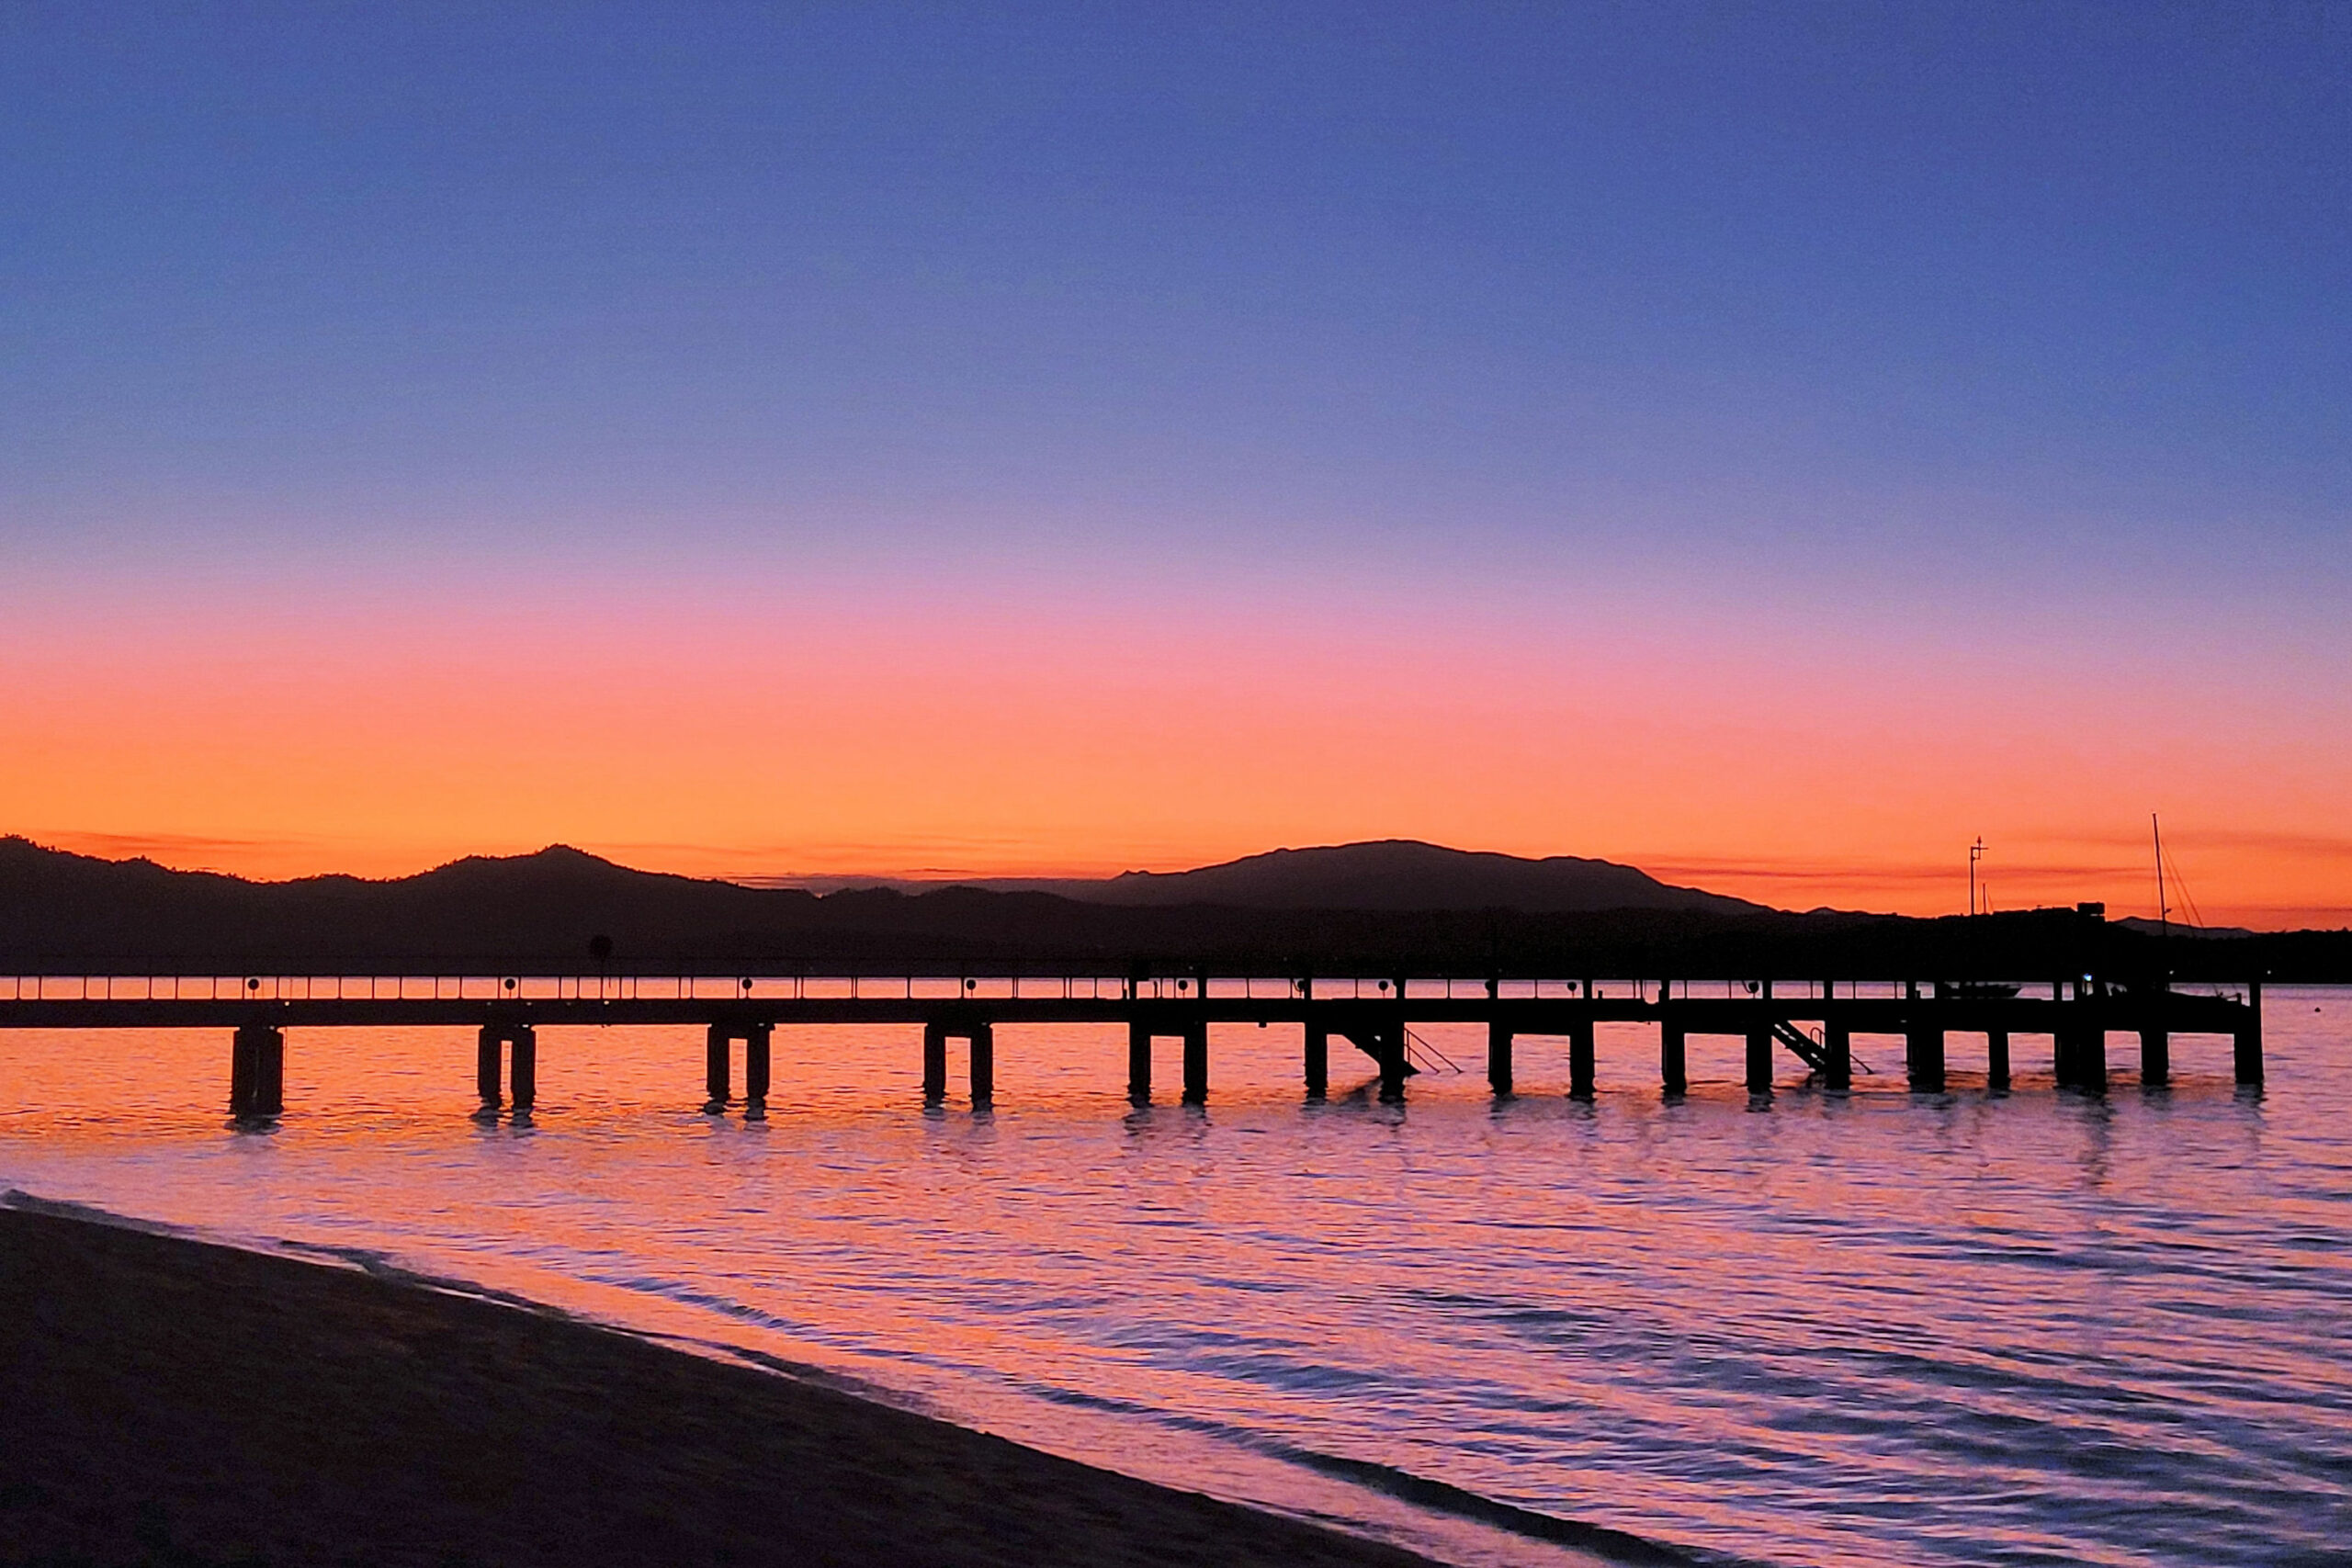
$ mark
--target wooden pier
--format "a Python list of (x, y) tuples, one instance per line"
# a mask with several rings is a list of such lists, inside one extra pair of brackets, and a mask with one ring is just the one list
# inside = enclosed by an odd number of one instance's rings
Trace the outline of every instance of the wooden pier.
[[(1535, 981), (1493, 979), (1240, 979), (1236, 977), (738, 977), (718, 997), (692, 979), (609, 976), (238, 978), (28, 976), (0, 983), (0, 1029), (221, 1029), (231, 1037), (229, 1111), (239, 1118), (282, 1114), (287, 1031), (399, 1026), (470, 1027), (478, 1032), (476, 1094), (484, 1107), (529, 1110), (537, 1097), (537, 1030), (555, 1026), (684, 1025), (706, 1032), (705, 1109), (763, 1108), (773, 1090), (775, 1032), (804, 1025), (902, 1026), (921, 1032), (921, 1093), (932, 1104), (947, 1098), (951, 1043), (964, 1043), (971, 1103), (995, 1100), (995, 1029), (1016, 1024), (1124, 1024), (1128, 1035), (1127, 1093), (1139, 1105), (1153, 1098), (1152, 1042), (1182, 1041), (1182, 1100), (1203, 1104), (1209, 1096), (1211, 1024), (1298, 1025), (1302, 1033), (1301, 1077), (1309, 1099), (1328, 1094), (1333, 1039), (1361, 1051), (1375, 1068), (1383, 1099), (1401, 1099), (1417, 1070), (1411, 1024), (1483, 1025), (1488, 1085), (1498, 1098), (1513, 1095), (1520, 1040), (1565, 1041), (1571, 1096), (1594, 1094), (1598, 1025), (1635, 1023), (1656, 1029), (1658, 1083), (1668, 1097), (1688, 1092), (1687, 1040), (1698, 1034), (1742, 1039), (1747, 1091), (1770, 1096), (1779, 1054), (1788, 1051), (1826, 1090), (1852, 1088), (1857, 1035), (1901, 1038), (1905, 1084), (1917, 1093), (1943, 1091), (1949, 1034), (1984, 1035), (1990, 1089), (2007, 1089), (2019, 1037), (2048, 1041), (2055, 1083), (2081, 1093), (2105, 1091), (2110, 1035), (2136, 1037), (2143, 1086), (2168, 1084), (2174, 1035), (2227, 1036), (2238, 1085), (2264, 1082), (2260, 984), (2231, 995), (2110, 987), (2090, 976), (2030, 986), (1906, 982)], [(744, 1068), (740, 1100), (732, 1075), (739, 1043)]]

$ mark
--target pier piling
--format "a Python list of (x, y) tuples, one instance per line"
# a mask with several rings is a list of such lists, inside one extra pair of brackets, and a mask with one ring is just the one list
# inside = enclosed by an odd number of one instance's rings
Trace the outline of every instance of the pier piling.
[(1487, 1077), (1492, 1093), (1498, 1098), (1510, 1098), (1513, 1092), (1513, 1030), (1509, 1023), (1498, 1020), (1488, 1022)]
[(731, 1040), (724, 1023), (712, 1023), (707, 1032), (707, 1111), (721, 1111), (731, 1099)]
[(242, 1118), (277, 1115), (283, 1111), (283, 1032), (270, 1025), (252, 1024), (239, 1027), (232, 1037), (230, 1107), (231, 1116)]
[(2247, 996), (2248, 1013), (2233, 1035), (2234, 1078), (2238, 1086), (2261, 1086), (2265, 1077), (2262, 1018), (2262, 987), (2259, 979), (2249, 983)]
[(2164, 1087), (2169, 1084), (2169, 1034), (2162, 1027), (2143, 1027), (2140, 1032), (2141, 1056), (2141, 1081), (2143, 1087)]
[(1329, 1027), (1317, 1021), (1310, 1021), (1304, 1025), (1304, 1076), (1306, 1095), (1312, 1100), (1322, 1100), (1328, 1096)]
[(1405, 1099), (1405, 1083), (1409, 1066), (1406, 1052), (1405, 1027), (1400, 1010), (1395, 1020), (1378, 1028), (1374, 1036), (1380, 1047), (1376, 1056), (1380, 1071), (1379, 1097), (1383, 1102), (1399, 1102)]
[(1823, 1025), (1824, 1084), (1829, 1090), (1850, 1091), (1852, 1080), (1851, 1031), (1849, 1025), (1841, 1020), (1826, 1019)]
[(2000, 1029), (1993, 1029), (1986, 1032), (1987, 1067), (1987, 1089), (1995, 1090), (2005, 1090), (2009, 1088), (2011, 1076), (2009, 1031)]
[(975, 1109), (993, 1104), (994, 1063), (992, 1026), (985, 1021), (970, 1024), (969, 1047), (969, 1076), (971, 1101)]
[(1182, 1032), (1183, 1103), (1198, 1105), (1205, 1103), (1208, 1094), (1208, 1070), (1207, 1027), (1205, 1021), (1197, 1020), (1186, 1023)]
[(1594, 1096), (1595, 1035), (1594, 1026), (1590, 1019), (1580, 1018), (1571, 1021), (1569, 1029), (1570, 1075), (1570, 1094), (1572, 1098), (1589, 1100)]
[(745, 1033), (745, 1083), (747, 1107), (763, 1108), (770, 1092), (772, 1080), (772, 1043), (773, 1025), (762, 1023), (749, 1025)]
[(482, 1025), (478, 1033), (477, 1064), (477, 1089), (481, 1104), (486, 1108), (494, 1108), (503, 1103), (502, 1080), (503, 1034), (497, 1024)]
[(2105, 1027), (2103, 1021), (2087, 1015), (2092, 1003), (2079, 998), (2072, 1005), (2076, 1016), (2061, 1024), (2055, 1041), (2055, 1075), (2059, 1085), (2089, 1093), (2103, 1093), (2107, 1086)]
[(1671, 1097), (1687, 1093), (1687, 1055), (1685, 1032), (1681, 1025), (1672, 1021), (1663, 1021), (1660, 1026), (1660, 1067), (1663, 1092)]
[(1149, 1025), (1140, 1020), (1131, 1020), (1128, 1024), (1128, 1095), (1132, 1103), (1141, 1106), (1149, 1103), (1152, 1091), (1153, 1066), (1152, 1060), (1153, 1035)]
[(254, 1046), (247, 1028), (241, 1027), (232, 1033), (229, 1109), (231, 1116), (242, 1118), (253, 1114), (254, 1067)]
[(1910, 1089), (1915, 1092), (1942, 1092), (1946, 1083), (1946, 1066), (1945, 1032), (1940, 1025), (1914, 1020), (1906, 1025), (1906, 1074)]
[(1769, 1025), (1751, 1025), (1745, 1035), (1745, 1087), (1750, 1095), (1770, 1095), (1773, 1087), (1773, 1052), (1775, 1042), (1772, 1031)]
[(508, 1034), (511, 1055), (509, 1079), (512, 1108), (518, 1112), (529, 1111), (536, 1101), (536, 1032), (530, 1025), (519, 1025), (511, 1030)]
[(925, 1103), (936, 1105), (944, 1100), (946, 1090), (947, 1069), (946, 1030), (943, 1023), (934, 1021), (924, 1023), (922, 1044), (922, 1090)]
[(284, 1038), (282, 1031), (271, 1027), (262, 1032), (256, 1042), (254, 1112), (263, 1116), (276, 1116), (283, 1111), (283, 1080)]
[[(511, 1098), (512, 1108), (518, 1111), (527, 1111), (536, 1100), (536, 1032), (531, 1024), (514, 1021), (508, 1016), (497, 1016), (479, 1029), (477, 1049), (477, 1092), (484, 1112), (494, 1111)], [(504, 1071), (503, 1054), (510, 1044), (513, 1052), (511, 1074)]]

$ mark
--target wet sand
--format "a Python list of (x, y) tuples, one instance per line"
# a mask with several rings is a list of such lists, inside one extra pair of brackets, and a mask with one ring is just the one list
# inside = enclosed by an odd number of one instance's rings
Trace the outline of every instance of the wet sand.
[(27, 1564), (364, 1565), (738, 1563), (1406, 1565), (1425, 1561), (1396, 1550), (1111, 1473), (835, 1392), (681, 1352), (559, 1318), (332, 1268), (23, 1211), (0, 1211), (0, 1561)]

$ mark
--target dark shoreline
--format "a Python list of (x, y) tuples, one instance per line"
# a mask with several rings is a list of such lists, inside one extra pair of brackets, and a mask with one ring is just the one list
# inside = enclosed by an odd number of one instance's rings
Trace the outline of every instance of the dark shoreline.
[(578, 1323), (334, 1268), (47, 1214), (0, 1209), (0, 1561), (21, 1564), (368, 1565), (741, 1563), (1407, 1565), (1427, 1562), (1406, 1551), (1093, 1468), (827, 1389), (681, 1352)]

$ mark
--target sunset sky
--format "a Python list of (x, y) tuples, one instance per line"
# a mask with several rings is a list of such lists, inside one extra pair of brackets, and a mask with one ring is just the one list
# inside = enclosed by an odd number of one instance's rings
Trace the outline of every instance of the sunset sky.
[(2152, 914), (2151, 812), (2211, 923), (2352, 923), (2352, 8), (2338, 5), (1708, 5), (6, 6), (0, 21), (0, 833), (251, 874), (388, 873), (563, 840), (650, 867), (718, 874), (1092, 874), (1379, 836), (1611, 859), (1774, 904), (1960, 911), (1973, 839), (1996, 908), (2092, 898)]

